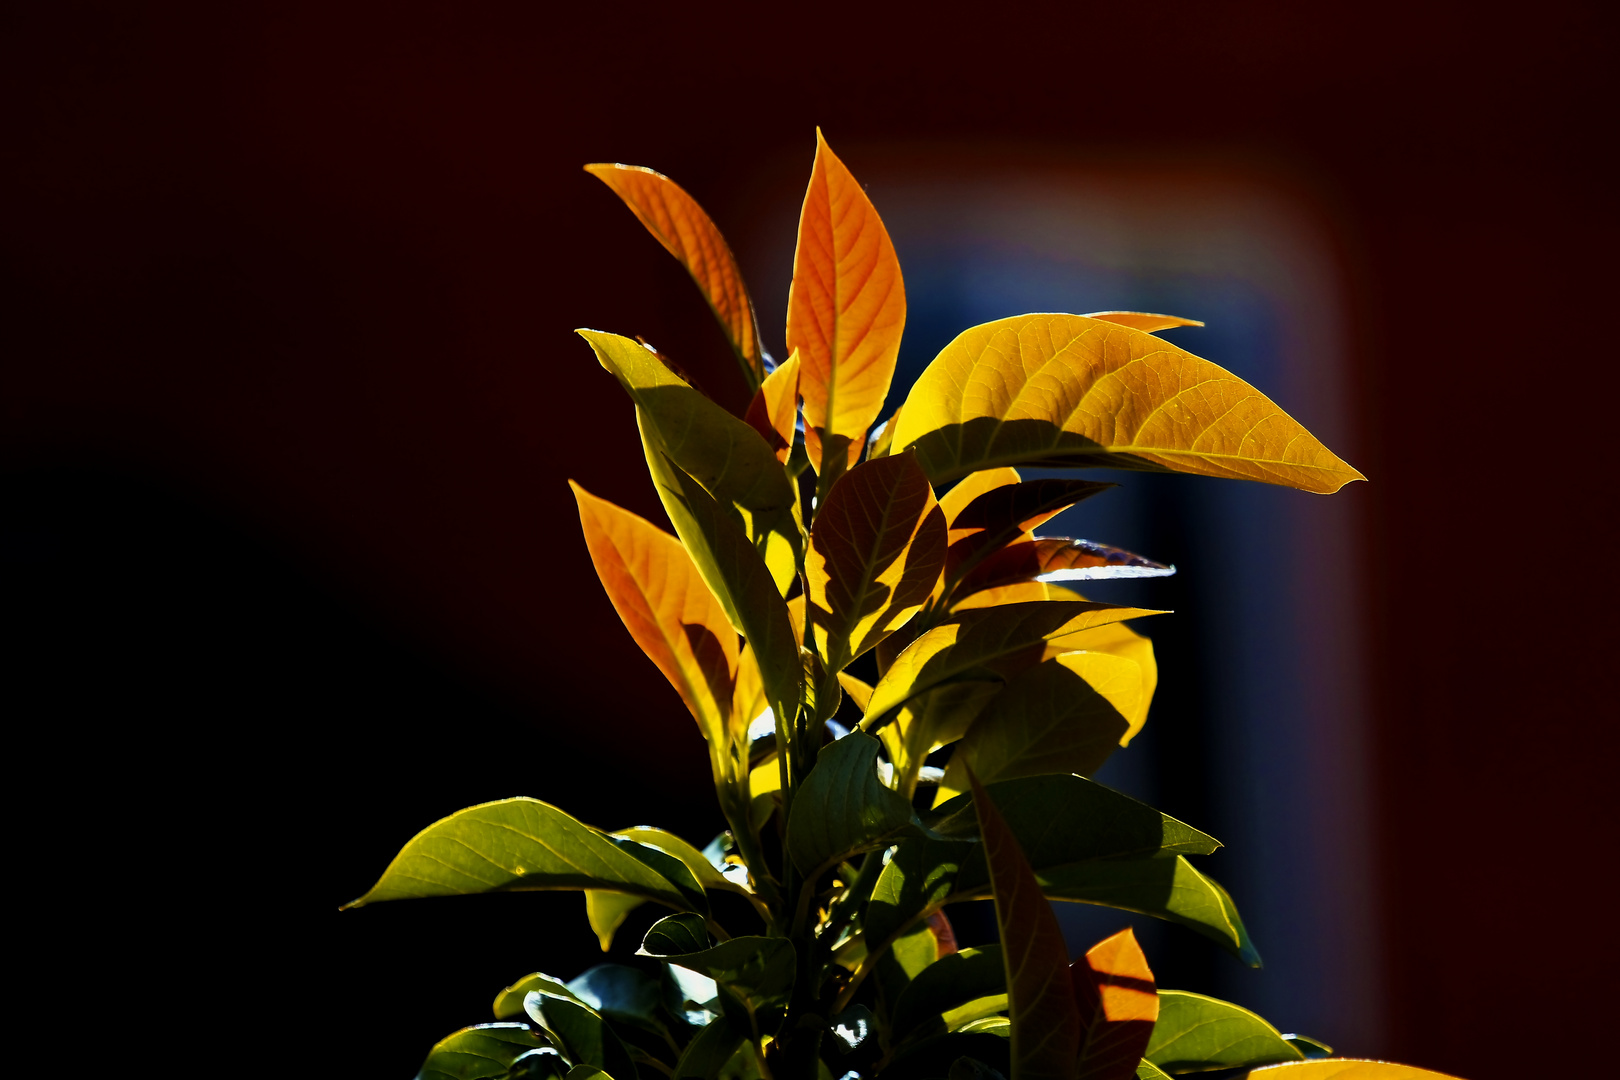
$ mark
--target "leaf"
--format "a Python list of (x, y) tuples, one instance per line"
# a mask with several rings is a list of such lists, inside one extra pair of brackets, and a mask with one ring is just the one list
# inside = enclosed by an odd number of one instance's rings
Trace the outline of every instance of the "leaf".
[(1018, 844), (985, 788), (970, 774), (974, 804), (990, 874), (1005, 963), (1011, 1038), (1011, 1080), (1070, 1080), (1082, 1035), (1074, 992), (1067, 968), (1067, 949), (1058, 922)]
[(602, 585), (634, 640), (665, 675), (697, 721), (713, 752), (726, 745), (732, 684), (737, 666), (737, 639), (729, 619), (679, 541), (638, 516), (588, 492), (570, 480), (579, 508), (585, 540)]
[(1130, 927), (1097, 944), (1071, 966), (1070, 971), (1085, 1034), (1076, 1063), (1075, 1080), (1131, 1080), (1146, 1051), (1160, 1010), (1153, 975)]
[(1135, 1075), (1138, 1080), (1169, 1080), (1169, 1074), (1144, 1059), (1138, 1063)]
[(529, 992), (540, 989), (562, 996), (570, 996), (571, 992), (563, 982), (541, 973), (531, 973), (505, 989), (494, 999), (493, 1012), (497, 1021), (525, 1016), (523, 1001)]
[(953, 595), (966, 596), (983, 589), (1003, 586), (1024, 581), (1059, 582), (1083, 580), (1110, 580), (1172, 576), (1176, 567), (1150, 560), (1119, 548), (1079, 539), (1061, 538), (1038, 538), (1015, 543), (989, 554), (964, 576)]
[(645, 898), (628, 894), (603, 890), (584, 890), (588, 923), (598, 938), (601, 951), (605, 953), (609, 951), (617, 931), (631, 912), (646, 902)]
[(638, 955), (668, 958), (699, 952), (709, 947), (710, 943), (705, 920), (699, 916), (689, 913), (681, 913), (658, 920), (647, 932)]
[(717, 1017), (700, 1031), (686, 1047), (674, 1069), (673, 1080), (715, 1080), (744, 1043), (745, 1035), (733, 1026), (723, 1017)]
[(1249, 1076), (1258, 1080), (1458, 1080), (1450, 1075), (1415, 1067), (1379, 1061), (1340, 1058), (1334, 1059), (1285, 1063), (1254, 1070)]
[(554, 1048), (547, 1047), (525, 1053), (513, 1061), (508, 1071), (503, 1080), (563, 1080), (569, 1070), (560, 1055)]
[(1204, 327), (1204, 322), (1173, 316), (1129, 311), (1105, 311), (1089, 313), (1086, 317), (1129, 327), (1149, 333), (1164, 329), (1179, 327)]
[(703, 854), (700, 850), (680, 837), (666, 830), (653, 827), (639, 826), (613, 832), (612, 836), (630, 840), (659, 849), (679, 859), (692, 874), (697, 884), (704, 889), (717, 889), (735, 891), (744, 891), (733, 882), (725, 878)]
[[(972, 1060), (1005, 1077), (1012, 1075), (1007, 1033), (995, 1034), (980, 1032), (953, 1032), (918, 1042), (898, 1052), (881, 1074), (883, 1080), (936, 1080), (951, 1073), (954, 1063), (963, 1058)], [(984, 1072), (974, 1072), (975, 1080), (983, 1080)]]
[(569, 983), (567, 988), (577, 999), (594, 1009), (609, 1021), (624, 1024), (661, 1036), (667, 1035), (668, 1029), (661, 1015), (661, 988), (659, 982), (641, 970), (626, 965), (607, 963), (589, 968)]
[(636, 857), (558, 809), (536, 799), (520, 797), (476, 805), (457, 812), (429, 826), (407, 843), (368, 893), (344, 906), (349, 909), (387, 900), (507, 891), (606, 889), (638, 895), (681, 910), (689, 903), (679, 888)]
[(1126, 746), (1144, 725), (1158, 681), (1157, 666), (1151, 641), (1123, 623), (1114, 623), (1085, 632), (1068, 640), (1068, 644), (1090, 653), (1105, 653), (1127, 659), (1136, 664), (1142, 681), (1140, 694), (1134, 711), (1128, 710), (1124, 699), (1111, 699), (1126, 717), (1130, 727), (1120, 741), (1120, 746)]
[[(795, 574), (803, 537), (796, 517), (797, 493), (771, 448), (755, 429), (691, 387), (644, 345), (618, 335), (584, 329), (577, 331), (591, 347), (603, 367), (617, 379), (636, 404), (645, 443), (667, 455), (677, 468), (694, 478), (744, 531), (782, 585)], [(678, 533), (687, 539), (674, 510), (670, 513)], [(649, 450), (649, 462), (657, 481), (656, 455)]]
[(922, 971), (908, 984), (895, 1003), (892, 1012), (892, 1030), (895, 1042), (903, 1040), (941, 1018), (942, 1014), (974, 999), (1006, 992), (1006, 975), (1001, 946), (990, 945), (964, 950), (942, 958)]
[(544, 1038), (522, 1023), (496, 1023), (471, 1026), (460, 1030), (440, 1041), (432, 1048), (417, 1075), (417, 1080), (479, 1080), (505, 1076), (511, 1063), (523, 1054), (548, 1045)]
[(1332, 1047), (1310, 1037), (1294, 1033), (1284, 1033), (1282, 1037), (1296, 1047), (1307, 1058), (1313, 1059), (1330, 1057), (1333, 1052)]
[(961, 738), (970, 728), (979, 714), (1002, 690), (1002, 684), (994, 681), (965, 680), (945, 684), (907, 702), (899, 711), (894, 722), (879, 728), (879, 735), (896, 769), (896, 789), (908, 797), (914, 792), (916, 778), (928, 757), (935, 749)]
[(584, 169), (604, 182), (621, 198), (653, 236), (687, 269), (717, 318), (743, 368), (750, 390), (758, 387), (765, 376), (754, 309), (736, 260), (717, 227), (692, 197), (669, 178), (648, 168), (601, 163), (586, 165)]
[(875, 422), (891, 383), (906, 315), (904, 288), (899, 264), (887, 231), (859, 183), (827, 145), (818, 128), (816, 157), (801, 213), (786, 327), (787, 348), (799, 351), (803, 366), (801, 377), (807, 444), (813, 466), (823, 472), (820, 441), (830, 434), (849, 439), (848, 464), (854, 465), (868, 428)]
[[(954, 487), (947, 500), (964, 488), (976, 493), (965, 504), (947, 509), (950, 531), (947, 576), (952, 582), (963, 579), (980, 562), (1021, 537), (1032, 541), (1030, 531), (1069, 507), (1118, 485), (1078, 480), (1053, 478), (1019, 482), (1013, 469), (997, 469), (973, 474)], [(1009, 474), (1014, 482), (998, 483), (981, 491), (972, 482), (979, 477), (1001, 478)]]
[(1248, 1067), (1302, 1059), (1304, 1054), (1283, 1039), (1277, 1029), (1253, 1012), (1233, 1004), (1199, 994), (1181, 991), (1159, 990), (1160, 1012), (1145, 1058), (1169, 1072)]
[(884, 785), (877, 776), (876, 761), (880, 746), (877, 739), (855, 732), (825, 747), (794, 797), (786, 831), (786, 846), (793, 863), (808, 879), (856, 853), (877, 847), (898, 836), (920, 831), (915, 811), (904, 797)]
[(1007, 1020), (1005, 1015), (1009, 1004), (1009, 996), (1006, 992), (978, 998), (946, 1012), (941, 1017), (947, 1029), (953, 1031), (968, 1029), (984, 1030), (983, 1021), (991, 1019)]
[(764, 439), (774, 452), (778, 461), (785, 464), (792, 450), (796, 429), (800, 364), (798, 353), (794, 351), (789, 358), (766, 377), (751, 401), (744, 418)]
[(1064, 642), (1088, 629), (1160, 612), (1081, 601), (1056, 601), (967, 611), (928, 631), (902, 651), (876, 686), (860, 726), (868, 730), (880, 726), (904, 701), (935, 687), (1011, 661), (1025, 667), (1065, 650)]
[(793, 943), (785, 937), (738, 936), (711, 947), (687, 953), (664, 956), (665, 961), (708, 977), (746, 1002), (755, 1010), (785, 1004), (792, 987), (796, 962)]
[(809, 619), (816, 649), (835, 673), (910, 619), (929, 597), (945, 561), (945, 524), (928, 481), (910, 454), (889, 457), (857, 466), (838, 479), (816, 516), (805, 568)]
[(636, 1080), (638, 1073), (627, 1047), (599, 1013), (572, 993), (561, 995), (543, 987), (525, 994), (524, 1008), (530, 1020), (541, 1027), (576, 1068), (587, 1065), (622, 1080)]
[(939, 354), (910, 390), (895, 439), (896, 448), (917, 447), (920, 462), (934, 483), (943, 483), (977, 470), (1006, 465), (1086, 466), (1158, 469), (1255, 480), (1327, 494), (1363, 476), (1339, 459), (1271, 401), (1229, 372), (1147, 333), (1100, 320), (1066, 314), (1031, 314), (995, 321), (965, 331)]
[(867, 453), (867, 459), (872, 461), (889, 455), (892, 447), (892, 442), (898, 419), (898, 408), (888, 419), (873, 429), (869, 437)]
[(1029, 581), (979, 591), (965, 597), (953, 598), (949, 608), (953, 614), (969, 610), (997, 607), (1009, 604), (1084, 599), (1079, 594), (1062, 586), (1035, 581)]
[(1144, 686), (1139, 666), (1129, 658), (1077, 650), (1039, 664), (1012, 678), (983, 708), (954, 753), (938, 790), (937, 805), (967, 789), (967, 765), (986, 782), (1057, 773), (1090, 775), (1106, 761), (1130, 729), (1126, 716), (1136, 714)]

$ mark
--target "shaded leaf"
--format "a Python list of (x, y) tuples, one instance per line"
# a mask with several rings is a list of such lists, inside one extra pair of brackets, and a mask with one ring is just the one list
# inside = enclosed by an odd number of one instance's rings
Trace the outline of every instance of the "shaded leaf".
[(882, 784), (875, 767), (880, 746), (877, 740), (856, 731), (824, 748), (794, 798), (786, 832), (786, 847), (795, 866), (808, 878), (862, 850), (869, 850), (905, 833), (917, 833), (919, 826), (915, 812), (906, 798)]
[(1017, 472), (1010, 469), (997, 469), (971, 475), (953, 488), (951, 495), (969, 486), (978, 476), (1000, 478), (1010, 473), (1015, 482), (994, 484), (977, 493), (953, 515), (947, 508), (950, 532), (946, 576), (953, 581), (962, 579), (981, 562), (1017, 539), (1033, 540), (1029, 532), (1074, 504), (1118, 485), (1079, 480), (1051, 478), (1017, 482)]
[(1281, 1037), (1281, 1033), (1257, 1014), (1231, 1003), (1191, 992), (1159, 990), (1160, 1012), (1145, 1058), (1169, 1073), (1255, 1066), (1302, 1059), (1303, 1054)]
[(969, 610), (928, 631), (903, 650), (877, 684), (862, 721), (862, 727), (871, 730), (887, 720), (892, 712), (908, 699), (944, 683), (968, 677), (981, 670), (989, 674), (993, 665), (1026, 667), (1066, 650), (1065, 643), (1088, 629), (1160, 612), (1074, 600)]
[(890, 387), (907, 311), (901, 271), (886, 229), (862, 188), (829, 147), (818, 129), (816, 155), (800, 218), (786, 329), (787, 348), (800, 352), (807, 449), (818, 472), (823, 471), (820, 441), (830, 434), (848, 439), (848, 464), (852, 466)]
[(683, 1052), (673, 1071), (673, 1080), (715, 1080), (738, 1052), (746, 1036), (723, 1017), (717, 1017), (699, 1031)]
[(1309, 1037), (1293, 1033), (1284, 1033), (1282, 1037), (1293, 1045), (1306, 1057), (1312, 1059), (1331, 1057), (1333, 1051), (1332, 1047)]
[(1145, 1054), (1160, 1010), (1153, 975), (1130, 927), (1093, 946), (1070, 968), (1085, 1035), (1076, 1063), (1075, 1080), (1131, 1080)]
[(953, 1032), (920, 1041), (899, 1051), (881, 1074), (884, 1080), (933, 1080), (948, 1075), (956, 1061), (966, 1057), (1005, 1077), (1012, 1076), (1009, 1039), (1005, 1035), (980, 1032)]
[(570, 480), (579, 509), (584, 535), (593, 563), (611, 602), (635, 641), (664, 674), (686, 704), (715, 753), (726, 745), (732, 685), (737, 665), (737, 644), (734, 628), (680, 541), (638, 516), (588, 492)]
[(647, 932), (638, 954), (663, 958), (669, 958), (699, 952), (709, 947), (710, 943), (705, 920), (699, 916), (689, 913), (681, 913), (658, 920)]
[(1081, 1041), (1080, 1017), (1067, 967), (1067, 949), (1058, 922), (1018, 844), (985, 788), (970, 774), (974, 803), (991, 880), (1005, 963), (1011, 1038), (1011, 1080), (1070, 1080)]
[(571, 992), (562, 981), (541, 973), (531, 973), (505, 989), (494, 999), (493, 1012), (497, 1021), (525, 1016), (523, 1001), (529, 992), (541, 989), (560, 996), (570, 996)]
[(1176, 567), (1154, 561), (1119, 548), (1086, 540), (1054, 537), (1020, 541), (988, 554), (963, 577), (955, 592), (955, 596), (966, 596), (981, 590), (1032, 580), (1051, 583), (1088, 580), (1109, 580), (1172, 576)]
[(1234, 904), (1220, 885), (1179, 856), (1174, 859), (1101, 860), (1049, 866), (1038, 871), (1043, 889), (1051, 899), (1089, 903), (1136, 912), (1180, 924), (1218, 943), (1251, 968), (1262, 964)]
[(1404, 1065), (1378, 1061), (1342, 1058), (1280, 1064), (1254, 1070), (1249, 1076), (1258, 1080), (1458, 1080), (1451, 1075)]
[(1327, 494), (1362, 475), (1343, 462), (1264, 395), (1223, 369), (1147, 333), (1100, 320), (1065, 314), (1030, 314), (996, 321), (966, 330), (940, 353), (910, 390), (896, 437), (896, 448), (916, 447), (929, 479), (940, 484), (979, 469), (1026, 464), (1163, 469), (1261, 481)]
[(758, 936), (737, 936), (712, 947), (683, 954), (664, 956), (665, 961), (705, 976), (747, 1003), (755, 1010), (785, 1004), (793, 983), (796, 961), (792, 942), (785, 938)]
[(605, 953), (609, 951), (617, 931), (631, 912), (646, 902), (645, 898), (628, 894), (603, 890), (584, 890), (588, 923), (598, 938), (601, 951)]
[(945, 684), (909, 701), (900, 708), (895, 720), (879, 729), (879, 735), (896, 769), (896, 789), (908, 797), (913, 793), (920, 768), (935, 749), (961, 738), (970, 728), (979, 714), (1002, 691), (1002, 683), (993, 681), (964, 680)]
[(693, 845), (669, 831), (655, 827), (639, 826), (615, 831), (612, 836), (630, 840), (659, 849), (679, 859), (692, 874), (695, 881), (701, 888), (742, 891), (739, 886), (724, 877), (704, 855)]
[(798, 413), (798, 391), (800, 367), (799, 355), (795, 352), (774, 371), (767, 375), (752, 399), (744, 418), (760, 434), (775, 453), (778, 461), (785, 464), (792, 450)]
[(544, 1038), (522, 1023), (496, 1023), (471, 1026), (460, 1030), (440, 1041), (432, 1048), (417, 1075), (417, 1080), (479, 1080), (505, 1076), (510, 1065), (522, 1054), (548, 1045)]
[(1178, 327), (1204, 327), (1204, 322), (1173, 316), (1130, 311), (1105, 311), (1088, 313), (1085, 317), (1113, 323), (1150, 333), (1160, 330)]
[(568, 1067), (555, 1049), (547, 1047), (527, 1052), (514, 1060), (503, 1080), (561, 1080), (569, 1071)]
[(755, 311), (735, 259), (721, 233), (697, 202), (673, 181), (649, 168), (599, 162), (584, 168), (607, 184), (626, 204), (651, 234), (687, 269), (713, 311), (744, 370), (750, 389), (757, 387), (765, 376)]
[(892, 1008), (892, 1030), (895, 1041), (902, 1041), (920, 1029), (926, 1031), (928, 1025), (941, 1019), (943, 1013), (974, 999), (1006, 992), (1006, 975), (1001, 946), (991, 945), (973, 949), (967, 949), (942, 958), (922, 971), (908, 984)]
[(1006, 1080), (999, 1071), (980, 1061), (969, 1057), (961, 1057), (952, 1063), (950, 1071), (947, 1075), (947, 1080)]
[(531, 1021), (540, 1026), (575, 1067), (587, 1065), (621, 1080), (634, 1080), (639, 1075), (627, 1047), (599, 1013), (572, 993), (561, 995), (542, 987), (525, 994), (524, 1008)]
[(638, 895), (681, 910), (688, 902), (679, 889), (641, 860), (558, 809), (536, 799), (520, 797), (472, 806), (430, 825), (406, 844), (370, 891), (345, 907), (356, 907), (387, 900), (506, 891), (605, 889)]
[(567, 988), (577, 999), (594, 1009), (609, 1021), (621, 1023), (660, 1035), (668, 1033), (661, 1012), (662, 991), (658, 981), (639, 969), (624, 964), (599, 964), (582, 973), (568, 984)]

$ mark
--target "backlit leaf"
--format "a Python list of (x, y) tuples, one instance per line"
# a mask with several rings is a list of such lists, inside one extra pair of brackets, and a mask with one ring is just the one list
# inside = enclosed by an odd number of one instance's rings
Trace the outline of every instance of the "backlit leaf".
[(868, 460), (874, 460), (888, 455), (892, 448), (892, 443), (898, 420), (898, 407), (893, 415), (874, 429), (869, 437), (867, 456)]
[(801, 383), (809, 458), (818, 471), (823, 471), (820, 441), (830, 434), (848, 439), (848, 465), (853, 465), (890, 387), (906, 315), (905, 293), (899, 264), (887, 232), (861, 186), (831, 150), (818, 129), (816, 155), (800, 218), (786, 329), (787, 347), (801, 353)]
[(792, 988), (796, 963), (793, 943), (784, 937), (739, 936), (700, 951), (664, 957), (667, 962), (708, 977), (756, 1009), (784, 1004)]
[(810, 879), (818, 872), (858, 852), (876, 847), (898, 836), (918, 831), (917, 816), (907, 799), (882, 784), (875, 769), (880, 744), (876, 739), (856, 731), (822, 749), (814, 765), (794, 798), (786, 832), (786, 846), (795, 866)]
[(1144, 1059), (1138, 1063), (1135, 1075), (1138, 1080), (1169, 1080), (1169, 1074)]
[(886, 721), (891, 713), (908, 699), (947, 682), (973, 676), (974, 671), (1027, 667), (1071, 648), (1065, 644), (1091, 628), (1160, 612), (1082, 601), (1054, 601), (966, 611), (927, 632), (902, 651), (876, 686), (861, 723), (868, 731)]
[(573, 993), (557, 994), (545, 986), (525, 994), (524, 1009), (530, 1020), (542, 1028), (575, 1067), (586, 1066), (607, 1072), (611, 1077), (635, 1080), (638, 1074), (628, 1049), (599, 1012)]
[(1085, 540), (1062, 538), (1039, 538), (1013, 543), (987, 555), (963, 577), (953, 595), (966, 596), (976, 591), (1032, 580), (1051, 583), (1087, 580), (1108, 580), (1169, 576), (1175, 574), (1175, 568), (1118, 548)]
[(698, 1032), (683, 1052), (673, 1071), (673, 1080), (716, 1080), (744, 1047), (745, 1034), (732, 1025), (723, 1017), (718, 1017)]
[(570, 996), (571, 992), (562, 981), (538, 972), (529, 975), (504, 989), (496, 998), (493, 1004), (493, 1012), (497, 1020), (505, 1020), (526, 1015), (522, 1002), (529, 992), (540, 989), (563, 996)]
[[(980, 561), (1017, 539), (1033, 540), (1029, 532), (1068, 507), (1118, 485), (1071, 479), (1048, 478), (1031, 481), (997, 485), (980, 493), (950, 518), (950, 549), (947, 572), (953, 580), (964, 575)], [(1014, 470), (989, 470), (989, 475), (1000, 474)], [(961, 488), (974, 478), (969, 477), (956, 487)]]
[(941, 1020), (942, 1014), (977, 998), (1006, 993), (1006, 969), (1000, 946), (991, 945), (967, 950), (942, 958), (922, 971), (908, 984), (895, 1003), (892, 1012), (892, 1026), (895, 1040), (902, 1040)]
[[(1111, 698), (1112, 703), (1126, 716), (1129, 726), (1119, 745), (1124, 746), (1143, 728), (1158, 681), (1156, 661), (1151, 641), (1124, 623), (1114, 623), (1087, 631), (1067, 640), (1068, 645), (1093, 653), (1105, 653), (1127, 659), (1137, 664), (1141, 687), (1134, 710), (1128, 709), (1128, 702), (1122, 698)], [(1045, 585), (1049, 589), (1061, 589), (1061, 586)]]
[(1113, 323), (1150, 333), (1160, 330), (1184, 326), (1203, 327), (1204, 322), (1173, 316), (1131, 311), (1105, 311), (1088, 313), (1085, 317)]
[(717, 227), (692, 197), (669, 178), (648, 168), (599, 162), (584, 168), (607, 184), (620, 197), (655, 238), (687, 269), (714, 313), (739, 360), (751, 389), (760, 385), (764, 372), (754, 308), (733, 254)]
[(662, 988), (658, 980), (639, 969), (624, 964), (604, 963), (588, 969), (570, 982), (567, 988), (574, 996), (610, 1021), (662, 1036), (667, 1035), (668, 1029), (661, 1012)]
[(842, 475), (817, 513), (805, 566), (809, 619), (817, 651), (832, 671), (841, 670), (850, 660), (871, 648), (918, 611), (932, 591), (944, 563), (945, 525), (929, 483), (911, 455), (903, 454), (861, 464)]
[(1405, 1065), (1369, 1060), (1340, 1058), (1314, 1061), (1286, 1063), (1253, 1070), (1249, 1075), (1254, 1080), (1458, 1080), (1451, 1075)]
[(1302, 1059), (1302, 1053), (1283, 1039), (1277, 1029), (1256, 1014), (1235, 1004), (1191, 992), (1160, 990), (1160, 1013), (1144, 1057), (1169, 1073), (1255, 1066)]
[(631, 912), (646, 901), (644, 897), (603, 890), (584, 890), (587, 918), (593, 931), (597, 936), (601, 950), (605, 953), (610, 950), (617, 931)]
[(715, 753), (726, 744), (729, 709), (737, 663), (736, 631), (679, 540), (638, 516), (591, 494), (570, 480), (579, 508), (584, 536), (595, 568), (609, 597), (634, 640), (665, 675), (690, 710)]
[(417, 1075), (417, 1080), (477, 1080), (505, 1077), (510, 1064), (524, 1053), (549, 1045), (543, 1036), (521, 1023), (493, 1023), (463, 1028), (435, 1044)]
[(1159, 469), (1256, 480), (1328, 494), (1362, 475), (1344, 463), (1264, 395), (1223, 369), (1147, 333), (1096, 319), (1064, 314), (1030, 314), (996, 321), (966, 330), (940, 353), (910, 390), (895, 439), (897, 450), (915, 446), (930, 480), (940, 484), (981, 469), (1010, 465), (1087, 466)]
[(699, 952), (708, 948), (711, 944), (704, 919), (692, 913), (679, 913), (659, 920), (647, 932), (638, 954), (666, 958)]
[(1261, 967), (1261, 960), (1231, 899), (1219, 884), (1192, 866), (1183, 856), (1170, 859), (1097, 860), (1044, 867), (1037, 873), (1046, 894), (1051, 899), (1095, 904), (1139, 913), (1177, 923), (1216, 942), (1250, 967)]
[(739, 886), (724, 877), (695, 846), (667, 830), (653, 827), (639, 826), (616, 831), (611, 835), (657, 848), (679, 859), (690, 871), (698, 885), (705, 889), (738, 890)]
[(386, 900), (508, 891), (606, 889), (645, 897), (681, 910), (689, 904), (680, 889), (635, 856), (562, 811), (536, 799), (520, 797), (481, 804), (457, 812), (424, 829), (405, 845), (370, 891), (345, 907), (357, 907)]
[(953, 599), (949, 607), (952, 613), (999, 606), (1007, 604), (1052, 601), (1071, 601), (1084, 599), (1080, 595), (1071, 590), (1058, 585), (1035, 581), (1027, 581), (979, 591), (967, 596)]
[(932, 752), (939, 747), (959, 739), (967, 732), (987, 703), (1000, 693), (1003, 684), (995, 681), (965, 680), (947, 683), (908, 701), (898, 712), (895, 721), (880, 728), (878, 733), (897, 771), (896, 789), (909, 797), (914, 790), (918, 771)]
[(1067, 967), (1067, 948), (1057, 920), (1017, 842), (986, 790), (971, 776), (974, 802), (990, 874), (1005, 963), (1011, 1038), (1011, 1080), (1072, 1080), (1074, 1064), (1081, 1042), (1080, 1016)]
[(774, 452), (779, 462), (785, 463), (792, 450), (798, 412), (798, 394), (800, 367), (799, 355), (795, 351), (789, 358), (766, 377), (748, 407), (744, 418), (765, 440)]
[(1071, 966), (1070, 970), (1084, 1031), (1082, 1046), (1076, 1062), (1075, 1080), (1131, 1080), (1146, 1051), (1160, 1010), (1154, 977), (1130, 927), (1096, 944)]

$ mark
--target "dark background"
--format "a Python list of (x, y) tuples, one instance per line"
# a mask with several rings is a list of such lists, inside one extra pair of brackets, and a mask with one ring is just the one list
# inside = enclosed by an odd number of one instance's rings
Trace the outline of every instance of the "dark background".
[[(568, 973), (592, 961), (576, 896), (502, 896), (334, 913), (417, 827), (468, 802), (523, 792), (544, 796), (605, 827), (659, 819), (696, 838), (713, 832), (702, 749), (651, 664), (603, 662), (604, 650), (632, 648), (588, 570), (563, 478), (656, 517), (626, 412), (570, 330), (595, 325), (665, 342), (717, 394), (734, 385), (712, 324), (680, 272), (579, 166), (600, 159), (647, 163), (679, 178), (726, 229), (777, 181), (755, 163), (809, 155), (818, 123), (860, 176), (862, 143), (958, 148), (965, 160), (1011, 144), (1139, 161), (1186, 153), (1268, 163), (1302, 178), (1334, 216), (1349, 281), (1366, 527), (1389, 1045), (1357, 1049), (1484, 1080), (1580, 1059), (1581, 1032), (1605, 1024), (1616, 945), (1610, 865), (1614, 574), (1600, 508), (1610, 501), (1615, 357), (1599, 336), (1613, 305), (1612, 34), (1597, 5), (1546, 2), (1527, 9), (1458, 4), (697, 7), (606, 5), (9, 5), (4, 19), (3, 411), (6, 658), (18, 939), (56, 974), (17, 984), (39, 1026), (96, 1018), (126, 1033), (120, 1055), (184, 1043), (199, 1069), (326, 1066), (316, 1048), (341, 1044), (345, 1074), (406, 1076), (432, 1038), (479, 1016), (500, 984), (537, 967)], [(63, 1063), (108, 1047), (88, 1034), (55, 1040)]]

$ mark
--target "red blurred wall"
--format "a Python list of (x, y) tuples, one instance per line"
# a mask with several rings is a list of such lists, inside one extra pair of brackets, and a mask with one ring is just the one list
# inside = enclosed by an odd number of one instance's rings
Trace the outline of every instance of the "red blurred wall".
[[(580, 165), (611, 159), (657, 166), (700, 196), (723, 228), (775, 181), (754, 166), (797, 152), (807, 168), (818, 123), (835, 145), (897, 140), (964, 146), (1015, 143), (1142, 161), (1167, 153), (1263, 162), (1302, 179), (1334, 219), (1352, 281), (1353, 345), (1373, 514), (1365, 540), (1372, 617), (1392, 1056), (1483, 1080), (1566, 1055), (1547, 1018), (1598, 1013), (1617, 951), (1614, 924), (1594, 903), (1614, 880), (1597, 843), (1615, 824), (1603, 779), (1617, 744), (1608, 693), (1614, 577), (1599, 530), (1616, 366), (1597, 336), (1612, 302), (1615, 219), (1604, 116), (1613, 103), (1613, 34), (1597, 5), (1552, 1), (1527, 9), (1460, 4), (840, 5), (782, 15), (756, 5), (389, 5), (39, 6), (7, 15), (4, 383), (6, 466), (114, 460), (175, 479), (262, 520), (424, 639), (519, 696), (600, 718), (600, 688), (579, 685), (596, 643), (623, 633), (584, 567), (563, 477), (655, 516), (626, 407), (570, 330), (587, 325), (646, 335), (723, 392), (731, 363), (689, 285)], [(582, 724), (571, 738), (626, 755), (647, 774), (667, 759), (701, 773), (687, 730)], [(650, 664), (613, 673), (615, 723), (666, 694)]]

